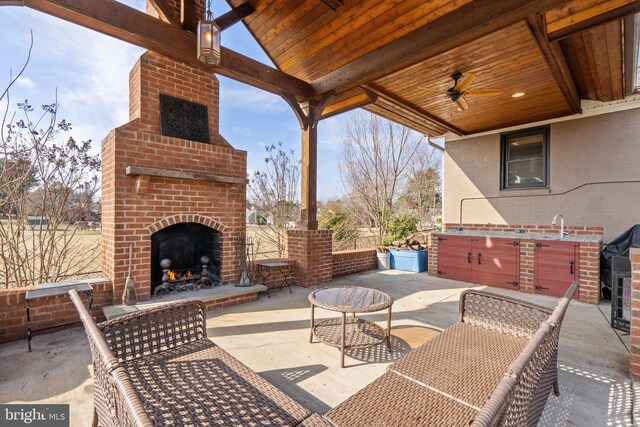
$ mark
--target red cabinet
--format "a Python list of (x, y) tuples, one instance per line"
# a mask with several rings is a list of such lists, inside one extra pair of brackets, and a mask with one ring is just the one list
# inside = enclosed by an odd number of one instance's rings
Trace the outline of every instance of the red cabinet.
[(519, 287), (519, 241), (514, 239), (486, 237), (440, 236), (438, 240), (438, 276), (441, 277), (512, 289)]
[[(578, 280), (579, 276), (579, 243), (573, 242), (543, 241), (534, 241), (534, 267), (535, 271), (534, 286), (536, 293), (560, 297), (564, 294), (574, 280)], [(578, 299), (578, 290), (573, 298)]]
[(459, 236), (440, 236), (438, 239), (438, 276), (451, 279), (465, 281), (469, 282), (472, 281), (472, 245), (471, 238)]

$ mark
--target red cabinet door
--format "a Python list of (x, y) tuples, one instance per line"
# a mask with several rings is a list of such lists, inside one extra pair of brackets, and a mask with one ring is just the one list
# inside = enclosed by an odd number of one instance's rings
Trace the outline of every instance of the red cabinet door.
[(472, 262), (472, 281), (475, 283), (511, 289), (519, 289), (519, 241), (514, 239), (483, 237), (473, 239)]
[[(579, 244), (574, 242), (539, 241), (535, 241), (534, 256), (534, 265), (535, 275), (534, 280), (535, 292), (541, 294), (559, 297), (563, 296), (573, 281), (579, 279)], [(578, 298), (578, 291), (573, 298)]]
[(460, 236), (438, 236), (438, 276), (445, 278), (470, 282), (472, 279), (472, 271), (471, 267), (472, 263), (472, 243), (471, 238)]

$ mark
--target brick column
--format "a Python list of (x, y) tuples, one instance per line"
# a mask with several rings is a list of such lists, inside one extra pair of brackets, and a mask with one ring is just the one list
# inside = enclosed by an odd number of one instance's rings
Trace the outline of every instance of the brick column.
[(428, 252), (427, 250), (428, 262), (428, 270), (427, 268), (428, 275), (436, 277), (438, 276), (437, 270), (438, 258), (438, 240), (436, 234), (430, 233), (427, 238), (427, 244)]
[(630, 256), (632, 275), (631, 309), (630, 342), (631, 346), (630, 361), (630, 372), (632, 380), (636, 381), (640, 381), (640, 248), (630, 248)]
[(332, 230), (303, 230), (295, 229), (293, 230), (287, 230), (286, 238), (287, 258), (295, 259), (297, 268), (296, 275), (296, 281), (299, 286), (307, 287), (328, 282), (332, 279), (332, 268), (333, 264), (332, 251)]

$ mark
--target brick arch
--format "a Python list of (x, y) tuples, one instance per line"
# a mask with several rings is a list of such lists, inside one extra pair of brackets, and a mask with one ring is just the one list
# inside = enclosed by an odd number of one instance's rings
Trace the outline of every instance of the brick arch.
[(150, 235), (155, 233), (165, 228), (175, 224), (188, 222), (197, 223), (219, 231), (223, 233), (225, 232), (226, 226), (217, 221), (212, 218), (196, 214), (176, 214), (178, 215), (169, 216), (161, 219), (150, 225), (146, 228)]

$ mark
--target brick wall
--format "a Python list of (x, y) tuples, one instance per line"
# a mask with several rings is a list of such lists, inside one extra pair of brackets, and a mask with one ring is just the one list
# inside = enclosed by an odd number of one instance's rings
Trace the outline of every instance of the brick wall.
[[(25, 338), (27, 334), (27, 325), (25, 299), (26, 291), (34, 288), (28, 287), (0, 291), (0, 343)], [(31, 323), (33, 331), (46, 328), (54, 328), (58, 326), (74, 322), (80, 322), (77, 312), (69, 297), (64, 296), (45, 298), (31, 301), (30, 305)], [(105, 320), (102, 314), (102, 307), (112, 304), (113, 297), (111, 281), (106, 279), (99, 281), (90, 281), (93, 288), (93, 298), (92, 315), (99, 321)], [(83, 301), (87, 301), (85, 294), (81, 294)]]
[[(102, 144), (102, 163), (103, 227), (102, 232), (103, 274), (114, 282), (113, 298), (117, 301), (122, 293), (128, 269), (128, 246), (133, 243), (132, 277), (135, 279), (139, 301), (144, 301), (150, 297), (151, 234), (178, 222), (194, 222), (214, 228), (222, 233), (221, 277), (224, 283), (236, 283), (240, 275), (237, 244), (245, 239), (245, 222), (246, 184), (232, 184), (217, 182), (162, 178), (153, 176), (126, 176), (126, 166), (138, 166), (246, 179), (246, 152), (232, 149), (218, 133), (218, 82), (214, 75), (180, 62), (174, 61), (151, 52), (142, 55), (130, 74), (130, 108), (131, 122), (110, 132)], [(208, 109), (211, 145), (160, 135), (159, 93), (206, 105)]]
[(306, 287), (329, 282), (332, 277), (333, 268), (332, 251), (332, 232), (329, 230), (302, 230), (293, 229), (287, 230), (286, 239), (287, 257), (295, 260), (297, 267), (297, 278), (296, 283), (300, 286)]
[[(534, 247), (534, 240), (526, 238), (528, 233), (537, 233), (552, 234), (559, 233), (559, 226), (519, 225), (473, 224), (463, 224), (464, 231), (495, 232), (515, 232), (517, 228), (526, 230), (520, 238), (520, 253), (519, 290), (530, 293), (535, 292)], [(579, 295), (579, 300), (586, 303), (597, 304), (599, 299), (600, 291), (600, 260), (599, 256), (600, 242), (580, 242), (579, 253), (580, 280)], [(437, 266), (438, 252), (436, 235), (430, 235), (428, 242), (428, 256), (429, 260), (428, 273), (432, 276), (437, 276)], [(602, 238), (603, 232), (603, 227), (585, 226), (568, 226), (566, 230), (575, 235), (590, 235)], [(448, 223), (442, 228), (453, 230), (462, 225)]]
[(631, 343), (630, 360), (630, 372), (632, 380), (636, 381), (640, 381), (640, 248), (630, 248), (630, 256), (632, 275), (632, 280), (631, 284), (632, 288), (631, 300), (630, 345)]
[(335, 277), (346, 275), (377, 268), (377, 264), (376, 249), (361, 249), (359, 250), (349, 250), (333, 252), (332, 257), (333, 264), (332, 271), (332, 276)]

